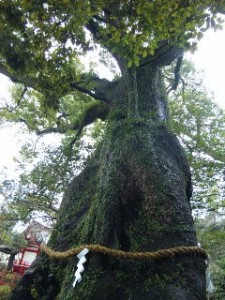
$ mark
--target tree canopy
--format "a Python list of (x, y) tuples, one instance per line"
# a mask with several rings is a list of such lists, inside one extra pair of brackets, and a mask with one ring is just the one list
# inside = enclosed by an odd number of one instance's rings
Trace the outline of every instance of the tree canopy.
[[(3, 108), (6, 114), (14, 115), (14, 121), (19, 107), (20, 113), (16, 120), (26, 123), (30, 130), (34, 130), (40, 135), (48, 132), (71, 133), (68, 145), (73, 145), (85, 125), (91, 124), (98, 118), (104, 120), (109, 111), (115, 106), (113, 94), (108, 92), (118, 83), (115, 75), (113, 82), (100, 78), (93, 67), (83, 66), (81, 58), (96, 49), (102, 53), (102, 58), (106, 66), (110, 69), (112, 62), (119, 68), (117, 75), (128, 72), (127, 66), (143, 66), (152, 62), (156, 62), (162, 65), (168, 64), (177, 56), (181, 56), (184, 49), (195, 49), (196, 43), (203, 35), (204, 31), (211, 27), (216, 29), (221, 27), (222, 20), (217, 13), (224, 13), (224, 4), (220, 1), (115, 1), (69, 1), (53, 1), (1, 1), (0, 27), (1, 31), (0, 36), (1, 41), (0, 50), (0, 72), (8, 77), (13, 81), (21, 84), (14, 93), (15, 103), (13, 107)], [(133, 90), (135, 84), (135, 78), (130, 78), (129, 89)], [(135, 96), (135, 91), (132, 91), (130, 97)], [(176, 67), (179, 74), (179, 60)], [(128, 108), (128, 116), (132, 108)]]
[(152, 1), (106, 1), (102, 0), (96, 1), (73, 1), (67, 0), (58, 2), (52, 1), (4, 1), (0, 2), (1, 13), (0, 26), (1, 30), (0, 63), (0, 72), (9, 77), (12, 81), (21, 83), (43, 93), (44, 97), (40, 100), (45, 109), (51, 107), (55, 109), (59, 107), (60, 98), (76, 90), (99, 100), (108, 101), (99, 90), (99, 78), (90, 73), (83, 73), (79, 64), (75, 63), (79, 60), (79, 55), (89, 52), (99, 45), (111, 53), (121, 68), (125, 61), (130, 67), (133, 63), (136, 65), (145, 64), (152, 60), (157, 60), (167, 64), (171, 59), (171, 48), (178, 47), (189, 49), (195, 47), (196, 41), (202, 37), (204, 31), (210, 27), (219, 28), (221, 20), (216, 13), (224, 13), (224, 1), (166, 1), (162, 0)]

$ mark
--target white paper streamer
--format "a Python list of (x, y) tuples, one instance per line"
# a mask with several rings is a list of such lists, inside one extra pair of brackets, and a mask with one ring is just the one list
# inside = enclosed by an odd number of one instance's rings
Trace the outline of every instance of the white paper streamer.
[(84, 271), (84, 267), (83, 265), (86, 261), (87, 260), (85, 256), (89, 251), (89, 249), (85, 248), (77, 255), (77, 256), (79, 260), (78, 264), (77, 265), (77, 269), (75, 273), (75, 279), (72, 285), (73, 287), (73, 289), (76, 285), (76, 283), (80, 283), (82, 279), (81, 273)]
[(211, 275), (210, 272), (210, 264), (209, 260), (205, 260), (206, 266), (207, 264), (206, 275), (206, 291), (211, 294), (212, 294), (215, 288), (213, 285), (213, 283), (212, 283), (210, 275)]
[[(207, 259), (205, 261), (207, 267), (206, 270), (206, 289), (207, 293), (212, 294), (215, 288), (213, 284), (211, 279), (210, 266), (210, 261), (211, 260)], [(198, 247), (201, 247), (201, 245), (202, 244), (198, 243)]]

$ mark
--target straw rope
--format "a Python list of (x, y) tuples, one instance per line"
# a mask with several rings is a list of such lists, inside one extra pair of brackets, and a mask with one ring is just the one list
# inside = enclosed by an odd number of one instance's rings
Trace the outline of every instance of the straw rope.
[(199, 247), (193, 246), (183, 246), (165, 249), (160, 250), (152, 252), (126, 252), (121, 250), (109, 248), (98, 244), (94, 244), (79, 246), (63, 252), (55, 251), (43, 243), (41, 246), (41, 251), (47, 254), (50, 258), (55, 259), (65, 259), (76, 255), (85, 248), (88, 248), (90, 252), (111, 256), (118, 259), (137, 260), (150, 260), (166, 258), (177, 256), (177, 255), (194, 254), (201, 256), (207, 260), (208, 256), (205, 250)]

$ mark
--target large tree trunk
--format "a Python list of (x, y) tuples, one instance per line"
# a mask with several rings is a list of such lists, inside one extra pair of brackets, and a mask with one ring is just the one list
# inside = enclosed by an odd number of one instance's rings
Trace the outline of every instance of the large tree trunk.
[[(149, 64), (123, 76), (112, 92), (116, 100), (109, 117), (105, 137), (81, 174), (73, 180), (64, 196), (57, 223), (49, 244), (54, 249), (63, 251), (81, 244), (99, 244), (128, 251), (151, 251), (178, 246), (190, 246), (197, 245), (189, 201), (191, 189), (190, 171), (185, 156), (177, 139), (166, 127), (165, 123), (167, 116), (165, 94), (158, 66)], [(42, 254), (21, 280), (10, 299), (15, 300), (28, 299), (70, 300), (81, 299), (109, 300), (174, 299), (201, 300), (206, 299), (205, 288), (205, 264), (203, 258), (192, 255), (185, 255), (153, 261), (127, 261), (92, 253), (88, 257), (82, 281), (74, 289), (72, 285), (77, 261), (76, 257), (64, 261), (52, 260)], [(136, 86), (131, 84), (136, 81)]]

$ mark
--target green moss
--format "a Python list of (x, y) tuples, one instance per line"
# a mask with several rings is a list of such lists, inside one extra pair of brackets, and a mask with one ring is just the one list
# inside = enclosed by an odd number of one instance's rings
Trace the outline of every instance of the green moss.
[[(101, 274), (101, 270), (97, 269), (94, 270), (90, 272), (86, 271), (82, 274), (82, 280), (81, 282), (77, 284), (75, 288), (73, 288), (72, 284), (75, 278), (74, 275), (75, 271), (72, 267), (67, 266), (67, 271), (63, 280), (63, 283), (61, 287), (60, 292), (57, 296), (56, 300), (64, 300), (71, 299), (76, 300), (85, 299), (89, 299), (94, 292), (96, 288), (96, 283), (98, 280)], [(72, 269), (72, 273), (71, 270)]]
[(108, 117), (111, 121), (115, 121), (122, 120), (126, 119), (127, 117), (126, 109), (122, 110), (117, 108), (114, 108), (110, 110)]
[[(161, 133), (165, 130), (152, 122), (141, 120), (120, 120), (112, 123), (106, 130), (106, 136), (95, 156), (89, 162), (86, 168), (73, 183), (70, 191), (66, 194), (61, 213), (50, 244), (54, 248), (61, 250), (66, 250), (81, 244), (98, 243), (114, 248), (120, 248), (130, 251), (149, 251), (158, 249), (165, 244), (161, 237), (169, 233), (187, 231), (184, 224), (179, 221), (176, 208), (173, 203), (179, 195), (170, 195), (170, 186), (174, 183), (174, 178), (168, 178), (168, 168), (172, 168), (172, 173), (176, 161), (172, 160), (169, 167), (166, 164), (167, 160), (163, 156), (165, 152), (164, 145), (160, 146), (158, 141), (166, 140), (170, 138), (166, 133)], [(90, 254), (81, 283), (77, 285), (75, 289), (72, 287), (77, 261), (76, 257), (62, 262), (56, 261), (50, 263), (49, 273), (53, 273), (60, 288), (56, 300), (78, 300), (82, 299), (95, 300), (116, 299), (125, 300), (132, 298), (134, 294), (140, 295), (144, 290), (148, 293), (152, 288), (159, 289), (166, 289), (166, 285), (178, 281), (178, 286), (184, 284), (179, 278), (182, 270), (164, 261), (160, 262), (122, 261), (100, 255)], [(168, 217), (173, 220), (173, 224), (167, 224), (164, 219)]]
[(11, 293), (11, 287), (6, 285), (2, 285), (1, 287), (0, 285), (0, 300), (8, 300)]
[(37, 300), (40, 299), (38, 291), (35, 285), (33, 284), (31, 287), (31, 295), (33, 299), (33, 300)]

